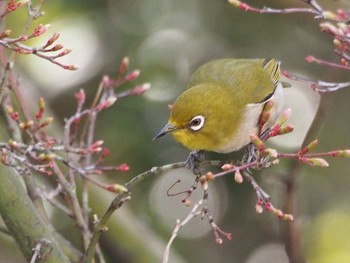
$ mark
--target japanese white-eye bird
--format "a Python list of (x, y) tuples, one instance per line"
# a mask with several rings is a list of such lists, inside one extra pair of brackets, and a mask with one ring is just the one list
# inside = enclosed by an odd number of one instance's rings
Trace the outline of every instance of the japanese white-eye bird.
[(172, 133), (175, 139), (189, 149), (197, 151), (201, 150), (212, 151), (220, 153), (227, 153), (238, 150), (250, 143), (250, 134), (257, 135), (259, 118), (267, 101), (273, 100), (273, 106), (270, 112), (270, 117), (263, 127), (263, 131), (272, 126), (281, 113), (283, 105), (283, 86), (280, 80), (281, 73), (280, 62), (274, 59), (219, 59), (207, 63), (198, 68), (190, 78), (187, 89), (178, 97), (172, 106), (168, 122), (154, 139), (158, 138), (168, 133)]

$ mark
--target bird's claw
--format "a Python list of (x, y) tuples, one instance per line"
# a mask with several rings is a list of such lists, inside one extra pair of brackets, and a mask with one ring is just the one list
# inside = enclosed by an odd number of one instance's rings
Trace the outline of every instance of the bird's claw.
[(259, 153), (255, 144), (251, 143), (247, 145), (244, 156), (243, 157), (241, 163), (244, 164), (248, 164), (253, 162), (259, 159)]
[(196, 151), (191, 151), (185, 163), (185, 166), (189, 169), (195, 174), (199, 174), (199, 165), (204, 159), (204, 152), (200, 150), (194, 150)]

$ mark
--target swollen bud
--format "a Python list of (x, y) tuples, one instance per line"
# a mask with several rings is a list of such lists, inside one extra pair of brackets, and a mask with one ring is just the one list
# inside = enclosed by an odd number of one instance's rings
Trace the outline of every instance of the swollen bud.
[(316, 147), (318, 144), (318, 140), (316, 139), (310, 143), (308, 144), (310, 145), (308, 145), (300, 151), (299, 152), (298, 154), (301, 156), (311, 151), (316, 148)]
[(289, 133), (293, 131), (294, 130), (294, 126), (293, 126), (289, 124), (287, 124), (287, 125), (280, 128), (278, 135), (281, 135)]
[(45, 48), (51, 45), (59, 38), (60, 34), (61, 33), (56, 32), (47, 42), (44, 47)]
[(341, 150), (335, 151), (335, 152), (334, 156), (339, 157), (341, 157), (350, 158), (350, 149), (345, 149), (347, 150)]
[(278, 123), (281, 127), (289, 118), (291, 114), (291, 108), (289, 108), (285, 110), (280, 117), (277, 122), (278, 122)]
[(255, 206), (256, 212), (260, 214), (262, 213), (264, 208), (263, 207), (260, 203), (257, 203)]
[(135, 70), (131, 72), (126, 75), (125, 78), (126, 81), (131, 81), (137, 78), (137, 76), (138, 78), (140, 74), (140, 70)]
[(241, 184), (243, 181), (243, 177), (239, 169), (237, 169), (234, 175), (234, 179), (237, 183)]
[(45, 102), (44, 98), (41, 97), (39, 100), (39, 109), (44, 109), (45, 107)]
[(268, 155), (269, 157), (276, 158), (278, 157), (278, 153), (275, 149), (269, 148), (265, 149), (264, 148), (263, 153), (264, 153)]
[(312, 158), (308, 160), (315, 166), (326, 167), (330, 166), (329, 165), (328, 162), (322, 158)]
[(10, 36), (11, 32), (11, 30), (5, 30), (4, 32), (0, 33), (0, 39), (2, 39)]
[(256, 145), (259, 150), (263, 150), (265, 146), (264, 145), (263, 141), (257, 136), (253, 134), (251, 136), (250, 134), (250, 139), (252, 143)]
[(235, 165), (227, 163), (227, 164), (222, 165), (221, 169), (225, 171), (232, 170), (235, 168)]
[(333, 13), (329, 11), (324, 11), (322, 14), (324, 18), (324, 19), (333, 20), (337, 18), (337, 16)]
[(128, 191), (129, 190), (125, 187), (119, 184), (112, 184), (114, 185), (109, 185), (107, 186), (107, 190), (115, 193), (127, 193)]
[(119, 68), (119, 74), (123, 75), (126, 71), (129, 65), (129, 59), (128, 57), (124, 57)]
[(199, 179), (200, 184), (201, 183), (203, 190), (207, 190), (208, 188), (207, 178), (206, 175), (202, 175)]

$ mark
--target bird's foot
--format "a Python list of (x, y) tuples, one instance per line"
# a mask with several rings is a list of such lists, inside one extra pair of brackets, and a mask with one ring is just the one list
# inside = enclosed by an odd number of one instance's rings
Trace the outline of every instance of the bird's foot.
[(248, 164), (253, 162), (259, 159), (259, 152), (255, 144), (251, 143), (247, 145), (245, 152), (241, 161), (242, 164)]
[(195, 174), (199, 174), (199, 165), (204, 159), (204, 152), (201, 150), (194, 150), (196, 151), (191, 151), (186, 161), (186, 162), (185, 166), (189, 169)]

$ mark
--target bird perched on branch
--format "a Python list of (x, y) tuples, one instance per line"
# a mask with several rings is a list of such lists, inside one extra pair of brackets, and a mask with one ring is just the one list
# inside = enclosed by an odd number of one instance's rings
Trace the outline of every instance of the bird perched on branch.
[(274, 59), (219, 59), (204, 64), (195, 71), (189, 80), (188, 87), (176, 100), (171, 109), (170, 116), (168, 122), (160, 131), (154, 139), (158, 138), (168, 133), (172, 134), (176, 140), (191, 150), (199, 151), (203, 150), (221, 153), (227, 153), (238, 150), (250, 143), (250, 134), (259, 135), (259, 122), (260, 116), (267, 102), (273, 99), (273, 104), (268, 121), (261, 127), (263, 132), (272, 126), (282, 112), (283, 102), (283, 86), (280, 80), (281, 73), (280, 62)]

